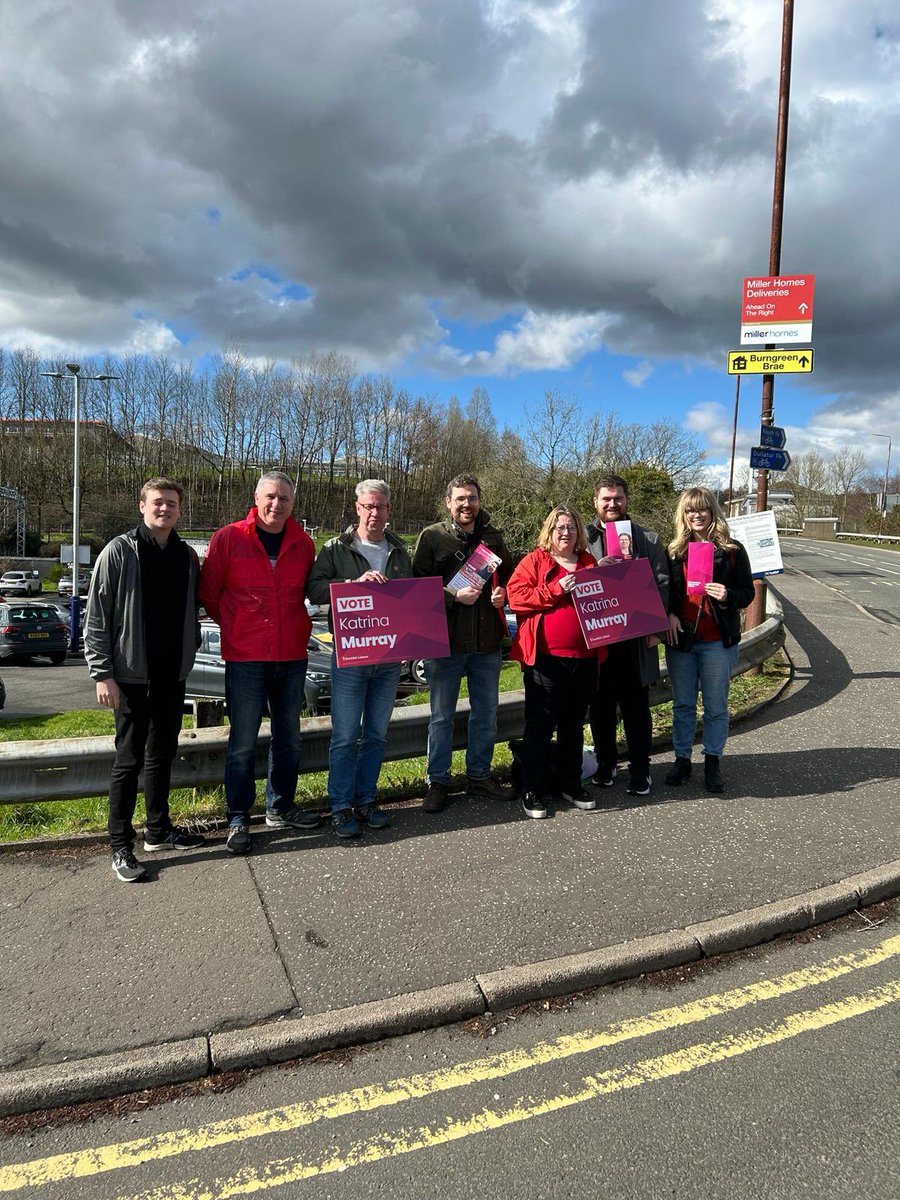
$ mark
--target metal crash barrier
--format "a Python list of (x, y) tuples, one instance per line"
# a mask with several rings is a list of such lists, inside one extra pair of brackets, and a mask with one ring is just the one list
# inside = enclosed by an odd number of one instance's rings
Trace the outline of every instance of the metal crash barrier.
[[(112, 736), (98, 737), (0, 743), (0, 804), (11, 804), (73, 799), (107, 794), (115, 747)], [(172, 774), (172, 788), (187, 788), (222, 785), (228, 734), (227, 726), (182, 732)], [(742, 636), (736, 675), (760, 665), (784, 645), (783, 614), (777, 597), (767, 588), (767, 620)], [(425, 756), (430, 708), (420, 705), (395, 709), (389, 728), (386, 761)], [(331, 726), (330, 717), (303, 720), (303, 773), (327, 770)], [(524, 691), (501, 693), (499, 700), (497, 741), (507, 741), (522, 736), (524, 725)], [(469, 701), (460, 700), (454, 727), (454, 748), (465, 747)], [(265, 777), (269, 742), (268, 723), (262, 723), (255, 766), (257, 779)], [(672, 699), (664, 664), (660, 680), (651, 689), (651, 703), (658, 705)]]

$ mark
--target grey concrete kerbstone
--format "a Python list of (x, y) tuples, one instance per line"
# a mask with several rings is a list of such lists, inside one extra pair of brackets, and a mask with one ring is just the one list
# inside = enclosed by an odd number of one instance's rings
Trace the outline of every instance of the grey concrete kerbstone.
[(698, 940), (706, 956), (710, 957), (719, 954), (747, 948), (772, 939), (786, 933), (797, 932), (807, 928), (813, 923), (807, 901), (809, 897), (792, 897), (787, 899), (689, 926), (686, 932)]
[(861, 907), (900, 895), (900, 860), (896, 860), (869, 871), (848, 878), (842, 882), (854, 887), (859, 896), (859, 902)]
[(219, 1071), (238, 1070), (287, 1060), (334, 1048), (406, 1034), (479, 1015), (485, 1011), (484, 997), (472, 979), (329, 1012), (290, 1019), (274, 1024), (213, 1035), (210, 1039), (210, 1051), (214, 1067)]
[(797, 902), (805, 905), (809, 913), (811, 925), (821, 924), (852, 912), (859, 904), (859, 896), (855, 887), (845, 880), (835, 884), (819, 888), (794, 898)]
[(6, 1072), (0, 1075), (0, 1116), (56, 1107), (124, 1094), (158, 1086), (185, 1082), (203, 1077), (209, 1073), (209, 1052), (206, 1038), (199, 1037), (161, 1045), (19, 1071)]
[(684, 931), (677, 931), (635, 940), (604, 949), (576, 954), (526, 965), (510, 967), (475, 976), (492, 1012), (542, 998), (597, 986), (697, 960), (703, 955), (696, 939)]

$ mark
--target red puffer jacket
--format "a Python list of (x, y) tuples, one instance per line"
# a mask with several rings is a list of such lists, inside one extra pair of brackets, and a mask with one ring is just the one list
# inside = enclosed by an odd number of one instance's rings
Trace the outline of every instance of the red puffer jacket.
[(281, 548), (274, 570), (255, 530), (257, 510), (254, 506), (244, 521), (235, 522), (217, 531), (211, 540), (200, 576), (199, 601), (221, 630), (222, 657), (227, 661), (258, 661), (279, 662), (306, 659), (311, 623), (304, 601), (306, 580), (315, 558), (314, 544), (294, 518), (288, 517)]

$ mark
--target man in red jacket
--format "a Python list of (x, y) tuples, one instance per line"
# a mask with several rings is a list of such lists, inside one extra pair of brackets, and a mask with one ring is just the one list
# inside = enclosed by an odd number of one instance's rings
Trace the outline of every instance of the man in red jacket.
[(249, 816), (255, 797), (254, 768), (259, 728), (267, 706), (272, 723), (266, 787), (266, 826), (274, 828), (311, 829), (320, 823), (318, 815), (299, 810), (294, 804), (301, 752), (300, 726), (311, 624), (304, 602), (306, 579), (316, 556), (313, 542), (293, 517), (294, 487), (291, 478), (282, 471), (269, 471), (260, 478), (254, 494), (255, 504), (246, 519), (226, 526), (213, 534), (201, 573), (199, 601), (220, 627), (230, 728), (224, 779), (229, 830), (226, 849), (233, 854), (246, 854), (250, 851)]

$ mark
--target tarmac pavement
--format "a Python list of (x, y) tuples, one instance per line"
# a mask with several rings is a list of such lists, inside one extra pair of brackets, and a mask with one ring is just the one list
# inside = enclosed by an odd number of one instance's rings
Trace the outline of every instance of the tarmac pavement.
[(19, 847), (0, 852), (0, 941), (4, 948), (0, 1001), (9, 1018), (0, 1027), (0, 1112), (24, 1111), (301, 1055), (324, 1047), (370, 1040), (739, 948), (900, 893), (900, 714), (896, 701), (900, 664), (900, 628), (881, 623), (807, 577), (788, 573), (779, 580), (795, 677), (780, 699), (734, 729), (723, 765), (728, 786), (724, 797), (705, 793), (701, 770), (679, 790), (662, 785), (663, 761), (654, 765), (655, 791), (639, 803), (625, 796), (623, 783), (598, 793), (597, 812), (559, 811), (549, 821), (527, 821), (516, 803), (456, 801), (442, 814), (429, 817), (416, 802), (392, 807), (393, 827), (350, 844), (337, 843), (328, 827), (303, 837), (284, 831), (254, 832), (254, 852), (247, 860), (227, 857), (221, 836), (196, 853), (139, 856), (152, 868), (150, 881), (128, 886), (117, 883), (102, 845)]

